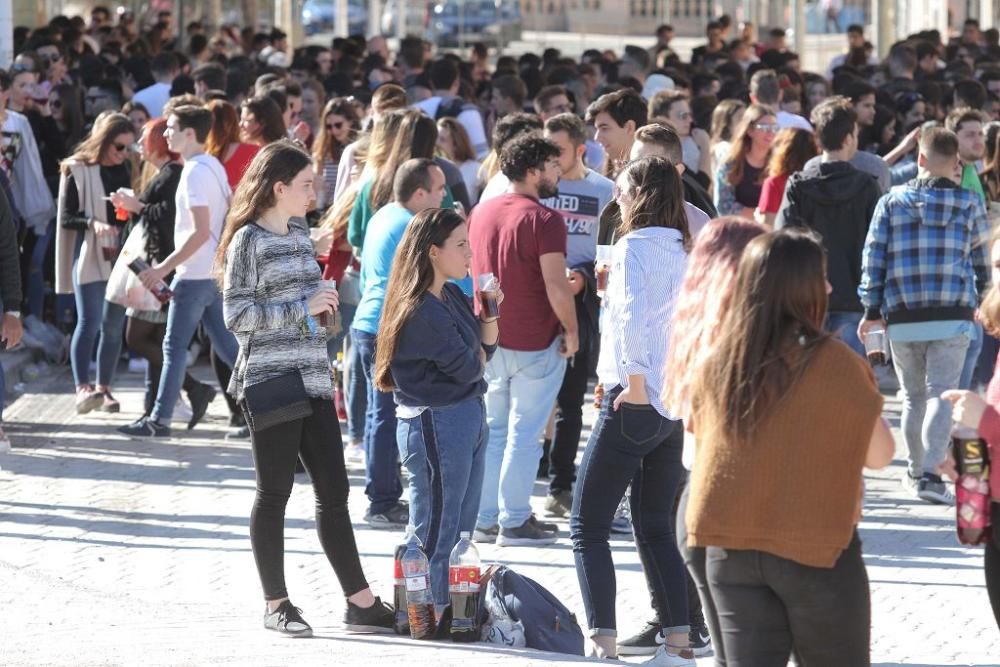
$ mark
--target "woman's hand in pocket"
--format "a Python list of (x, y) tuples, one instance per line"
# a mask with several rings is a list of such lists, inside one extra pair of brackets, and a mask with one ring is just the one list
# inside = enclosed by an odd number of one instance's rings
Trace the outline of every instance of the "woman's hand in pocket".
[(636, 405), (649, 405), (650, 401), (644, 383), (630, 383), (616, 398), (613, 404), (613, 408), (617, 411), (620, 407), (622, 403), (626, 403)]

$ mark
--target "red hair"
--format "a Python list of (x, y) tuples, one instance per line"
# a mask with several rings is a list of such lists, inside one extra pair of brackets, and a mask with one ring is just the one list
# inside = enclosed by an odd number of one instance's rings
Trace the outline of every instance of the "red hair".
[(147, 122), (143, 127), (142, 148), (145, 155), (167, 155), (171, 160), (175, 160), (179, 159), (179, 155), (169, 150), (164, 134), (167, 123), (166, 119), (161, 117)]
[(750, 241), (767, 231), (763, 226), (739, 216), (726, 216), (711, 221), (698, 235), (688, 259), (688, 263), (671, 326), (672, 330), (664, 373), (663, 403), (671, 413), (686, 418), (690, 412), (689, 386), (695, 367), (701, 363), (711, 349), (723, 313), (730, 303), (738, 265), (744, 249)]

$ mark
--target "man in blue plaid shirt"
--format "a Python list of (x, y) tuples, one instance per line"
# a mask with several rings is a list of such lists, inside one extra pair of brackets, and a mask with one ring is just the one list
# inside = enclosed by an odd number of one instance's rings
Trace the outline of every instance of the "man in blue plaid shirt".
[(950, 505), (954, 500), (937, 471), (949, 441), (951, 405), (939, 397), (945, 390), (956, 389), (974, 327), (974, 313), (988, 285), (990, 272), (988, 254), (989, 225), (983, 200), (973, 192), (961, 188), (957, 136), (941, 127), (923, 132), (918, 158), (919, 174), (912, 182), (894, 188), (878, 202), (863, 251), (862, 280), (857, 292), (867, 312), (857, 331), (862, 341), (868, 332), (887, 325), (891, 350), (903, 394), (902, 433), (909, 452), (909, 471), (903, 482), (926, 501)]

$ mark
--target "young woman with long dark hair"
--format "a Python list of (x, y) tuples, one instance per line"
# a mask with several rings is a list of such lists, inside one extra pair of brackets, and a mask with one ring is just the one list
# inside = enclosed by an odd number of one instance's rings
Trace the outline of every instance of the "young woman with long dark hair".
[[(75, 295), (78, 319), (71, 342), (71, 363), (77, 391), (76, 406), (78, 413), (84, 414), (98, 408), (108, 412), (119, 412), (120, 405), (109, 392), (121, 348), (125, 308), (105, 300), (105, 291), (116, 253), (104, 253), (107, 248), (115, 250), (119, 247), (122, 222), (116, 220), (114, 205), (106, 198), (121, 188), (132, 187), (129, 151), (135, 140), (134, 127), (128, 116), (111, 114), (96, 123), (90, 134), (62, 164), (56, 237), (56, 280), (58, 293), (66, 293), (68, 286)], [(98, 347), (97, 388), (90, 383), (89, 364), (98, 332), (101, 338)], [(84, 236), (77, 252), (79, 234)]]
[(318, 135), (313, 147), (313, 155), (316, 173), (321, 178), (317, 192), (316, 208), (323, 210), (332, 205), (341, 158), (345, 148), (355, 141), (357, 134), (360, 129), (360, 122), (352, 102), (346, 98), (341, 97), (330, 100), (323, 109), (320, 119)]
[(720, 215), (739, 215), (750, 219), (759, 202), (762, 189), (764, 171), (770, 154), (770, 148), (779, 129), (776, 117), (769, 108), (752, 104), (744, 113), (732, 141), (730, 151), (725, 161), (719, 165), (715, 177), (715, 205)]
[(616, 197), (622, 212), (621, 236), (614, 246), (611, 272), (603, 306), (601, 348), (596, 374), (606, 392), (579, 470), (570, 523), (576, 566), (595, 655), (606, 658), (616, 656), (616, 632), (614, 568), (608, 540), (617, 505), (631, 482), (630, 501), (634, 532), (646, 579), (656, 601), (666, 642), (657, 656), (664, 665), (695, 666), (689, 643), (686, 573), (675, 542), (672, 507), (685, 473), (681, 463), (683, 424), (663, 407), (659, 396), (673, 308), (685, 270), (690, 239), (680, 176), (669, 160), (653, 156), (630, 163), (617, 178)]
[(476, 316), (468, 299), (453, 281), (467, 276), (472, 256), (465, 219), (451, 209), (428, 209), (417, 214), (408, 225), (394, 259), (386, 292), (394, 297), (386, 300), (375, 358), (374, 381), (380, 391), (393, 391), (397, 409), (397, 438), (401, 461), (410, 473), (410, 525), (415, 528), (431, 564), (431, 582), (436, 610), (439, 615), (448, 604), (448, 558), (462, 531), (474, 530), (482, 485), (487, 434), (484, 396), (486, 389), (483, 364), (496, 348), (499, 331), (496, 317)]
[(891, 462), (895, 447), (887, 423), (879, 416), (883, 400), (870, 367), (844, 344), (823, 331), (829, 290), (823, 249), (815, 237), (805, 231), (783, 230), (759, 236), (748, 243), (738, 265), (731, 301), (722, 316), (713, 351), (691, 372), (689, 425), (698, 443), (686, 515), (689, 547), (705, 548), (707, 589), (719, 623), (719, 637), (728, 663), (767, 667), (787, 664), (793, 647), (801, 663), (869, 665), (870, 605), (868, 582), (857, 531), (862, 499), (862, 467), (879, 469)]
[[(296, 462), (300, 459), (313, 481), (319, 539), (347, 598), (346, 627), (353, 630), (392, 631), (393, 611), (372, 594), (361, 567), (348, 508), (348, 483), (326, 347), (325, 328), (317, 325), (316, 316), (338, 308), (337, 292), (323, 285), (304, 217), (314, 196), (314, 175), (310, 155), (285, 140), (267, 144), (253, 160), (234, 196), (216, 257), (216, 267), (223, 275), (225, 324), (238, 338), (240, 349), (229, 390), (246, 407), (246, 393), (259, 384), (285, 376), (298, 377), (312, 414), (261, 428), (254, 427), (253, 414), (247, 414), (258, 487), (250, 522), (251, 544), (267, 603), (264, 627), (292, 636), (311, 636), (312, 630), (288, 598), (283, 571), (284, 546), (283, 529), (285, 509), (294, 481)], [(270, 396), (278, 401), (295, 396)]]

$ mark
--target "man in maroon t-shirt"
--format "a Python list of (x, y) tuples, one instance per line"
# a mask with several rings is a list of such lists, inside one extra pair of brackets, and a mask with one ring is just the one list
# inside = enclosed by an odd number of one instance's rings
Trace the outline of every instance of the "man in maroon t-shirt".
[(469, 219), (473, 277), (492, 272), (501, 284), (504, 296), (499, 327), (499, 348), (486, 367), (487, 392), (486, 397), (487, 420), (490, 432), (475, 540), (507, 545), (547, 544), (556, 541), (556, 526), (537, 522), (531, 511), (530, 501), (541, 451), (539, 436), (547, 422), (565, 371), (567, 358), (574, 356), (579, 344), (574, 299), (566, 273), (567, 230), (561, 214), (539, 203), (539, 199), (555, 196), (560, 175), (558, 145), (533, 133), (514, 140), (503, 148), (500, 158), (501, 170), (511, 183), (507, 193), (476, 206)]

